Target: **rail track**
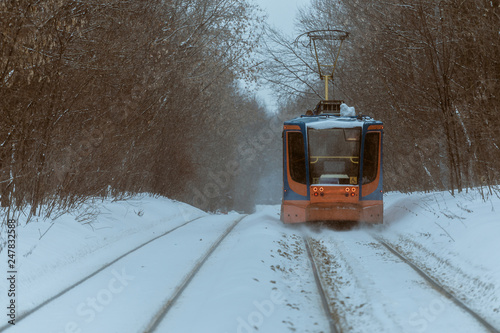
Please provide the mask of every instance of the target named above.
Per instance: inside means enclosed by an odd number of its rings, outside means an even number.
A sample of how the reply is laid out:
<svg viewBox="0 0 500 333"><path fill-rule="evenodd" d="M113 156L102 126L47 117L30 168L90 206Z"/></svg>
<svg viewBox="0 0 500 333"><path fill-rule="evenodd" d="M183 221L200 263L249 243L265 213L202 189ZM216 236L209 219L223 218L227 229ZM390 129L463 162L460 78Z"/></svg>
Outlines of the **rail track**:
<svg viewBox="0 0 500 333"><path fill-rule="evenodd" d="M371 321L378 322L374 327L383 329L388 320L394 321L396 328L391 331L406 331L408 312L397 311L379 321L378 315L384 311L370 312L370 303L383 303L386 300L368 289L373 288L382 291L381 296L392 292L396 285L378 285L381 276L391 276L390 272L377 269L379 264L387 264L383 267L397 267L406 273L403 277L407 294L401 297L400 289L393 292L399 297L419 298L416 294L425 293L424 301L441 300L446 303L446 310L465 317L467 323L473 323L471 327L478 327L474 331L484 331L500 333L487 319L454 294L453 290L426 273L419 262L413 261L395 246L375 233L366 232L331 232L323 229L321 233L310 236L303 234L302 238L307 255L304 259L309 261L324 315L328 322L324 330L331 333L355 331L381 331L364 326ZM223 225L216 223L219 227L215 229L211 226L204 227L212 232L209 241L192 253L191 259L178 273L176 277L170 276L169 287L160 292L150 304L152 309L146 314L143 322L137 323L138 327L131 329L138 332L157 332L168 322L169 314L185 290L189 295L191 282L201 275L197 274L216 250L247 215L233 217L226 217ZM128 257L143 257L148 251L156 253L163 251L165 246L177 237L176 231L204 217L187 221L138 246L116 258L81 279L44 302L22 313L18 318L16 324L29 317L26 324L34 322L59 304L65 304L64 300L73 297L72 290L78 291L93 290L87 288L93 277L104 278L102 272L107 268ZM364 298L366 305L361 311L368 313L359 321L349 313L352 309L347 296L354 296L349 293L360 288L362 294L354 295L359 300ZM199 221L201 225L196 223L188 227L182 233L189 233L200 228L203 221ZM156 268L148 273L160 275L156 266L161 265L155 258L149 265ZM370 267L362 267L370 261L374 261ZM132 273L139 277L142 271L137 271ZM420 303L415 301L411 304L418 307ZM1 326L1 332L10 326ZM121 263L131 263L130 258ZM349 288L344 284L346 280L350 284ZM191 247L190 243L186 243L185 248ZM162 274L171 274L166 269ZM169 238L161 239L169 234ZM56 302L61 297L60 303Z"/></svg>
<svg viewBox="0 0 500 333"><path fill-rule="evenodd" d="M500 333L496 328L489 323L477 313L456 297L444 286L440 284L418 267L419 266L411 261L401 253L397 251L394 247L381 238L374 236L374 240L375 239L386 248L395 256L405 263L409 266L425 280L430 285L441 294L445 297L450 300L456 305L465 311L475 319L481 324L489 331L493 333Z"/></svg>
<svg viewBox="0 0 500 333"><path fill-rule="evenodd" d="M319 251L315 249L315 244L319 244L319 241L313 237L303 236L305 245L315 278L316 285L321 298L324 311L330 324L330 332L343 332L350 331L350 324L343 313L344 309L336 307L339 305L338 295L332 295L332 289L338 289L338 287L331 285L335 278L324 276L328 269L324 269L324 265L332 265L331 261L327 258ZM418 267L418 264L411 261L401 253L393 246L378 236L370 234L373 239L372 247L382 248L392 255L394 259L408 266L422 278L425 282L429 286L466 313L484 328L487 332L500 333L500 331L492 325L478 313L474 311L463 302L456 297L444 286L440 284Z"/></svg>
<svg viewBox="0 0 500 333"><path fill-rule="evenodd" d="M144 330L145 333L154 332L182 293L190 283L207 260L226 237L234 228L240 221L244 219L248 215L243 215L232 223L230 227L220 236L206 252L198 261L195 265L182 281L176 286L174 293L167 298L164 302L160 309L155 313Z"/></svg>
<svg viewBox="0 0 500 333"><path fill-rule="evenodd" d="M312 268L317 289L321 299L323 309L328 321L329 325L330 333L338 333L336 325L335 317L334 313L330 310L330 300L324 288L320 275L318 271L317 260L314 256L311 250L310 242L310 238L304 237L305 246Z"/></svg>
<svg viewBox="0 0 500 333"><path fill-rule="evenodd" d="M41 303L26 311L20 313L16 319L16 327L21 322L33 315L44 311L47 306L61 298L66 296L69 292L85 285L85 283L98 275L111 266L124 259L153 243L196 221L204 218L203 216L192 219L172 228L165 232L135 247L129 251L110 261L93 272L87 275L63 290ZM201 267L222 241L246 215L239 216L230 223L229 227L225 228L221 235L215 240L207 251L198 260L195 265L176 287L173 293L166 302L165 301L149 323L146 330L141 330L141 332L152 332L174 303L179 296L196 274ZM0 333L12 327L12 325L7 324L0 327Z"/></svg>

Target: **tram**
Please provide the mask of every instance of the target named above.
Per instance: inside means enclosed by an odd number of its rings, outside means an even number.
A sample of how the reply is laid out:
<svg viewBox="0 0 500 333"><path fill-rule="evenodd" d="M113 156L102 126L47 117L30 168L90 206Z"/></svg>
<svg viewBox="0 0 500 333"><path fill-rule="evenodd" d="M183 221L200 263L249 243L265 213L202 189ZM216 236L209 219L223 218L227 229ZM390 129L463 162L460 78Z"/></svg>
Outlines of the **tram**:
<svg viewBox="0 0 500 333"><path fill-rule="evenodd" d="M281 220L286 223L296 223L314 221L357 221L371 223L383 223L383 176L382 159L383 123L366 116L343 116L339 113L322 113L323 109L339 109L342 101L321 101L315 112L284 122L283 133L283 197L281 209Z"/></svg>
<svg viewBox="0 0 500 333"><path fill-rule="evenodd" d="M382 161L383 123L364 115L356 116L353 108L349 108L340 100L332 100L328 98L329 89L328 82L332 80L343 41L348 37L349 33L341 30L317 30L302 34L295 40L298 45L302 36L309 36L309 46L316 59L320 79L325 81L325 99L319 102L315 109L297 118L284 122L283 131L283 193L281 209L281 220L285 223L297 223L313 221L355 221L371 223L383 223L383 174ZM320 57L325 56L331 60L331 64L320 63Z"/></svg>

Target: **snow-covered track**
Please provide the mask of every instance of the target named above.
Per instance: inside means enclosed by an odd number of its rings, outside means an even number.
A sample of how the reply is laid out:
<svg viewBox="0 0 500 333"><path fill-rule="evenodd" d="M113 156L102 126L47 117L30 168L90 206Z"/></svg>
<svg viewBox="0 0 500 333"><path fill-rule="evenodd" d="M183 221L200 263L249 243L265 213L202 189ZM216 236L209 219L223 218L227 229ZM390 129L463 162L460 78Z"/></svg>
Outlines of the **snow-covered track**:
<svg viewBox="0 0 500 333"><path fill-rule="evenodd" d="M319 232L311 228L308 246L316 264L316 269L338 332L372 332L377 331L400 332L421 332L429 330L435 332L447 331L462 332L498 332L498 330L476 313L467 306L467 309L448 293L441 291L447 289L436 282L432 283L408 261L394 253L394 248L389 249L376 234L362 229L340 231L324 229Z"/></svg>
<svg viewBox="0 0 500 333"><path fill-rule="evenodd" d="M156 240L165 236L203 217L204 216L200 216L193 219L189 220L184 223L173 228L139 245L134 248L111 261L103 265L98 269L92 273L84 277L70 286L49 298L43 302L32 308L19 314L16 319L16 323L18 323L24 319L47 305L81 284L95 276L117 262ZM10 327L12 325L6 324L0 327L0 332Z"/></svg>
<svg viewBox="0 0 500 333"><path fill-rule="evenodd" d="M329 323L330 333L337 333L336 322L335 324L334 316L330 309L329 300L322 283L318 270L316 259L311 250L310 241L310 237L304 237L305 246L312 268L317 288L322 302L322 306Z"/></svg>
<svg viewBox="0 0 500 333"><path fill-rule="evenodd" d="M488 330L493 333L500 333L500 331L489 323L477 313L470 308L464 303L456 297L443 286L437 282L431 277L427 274L414 263L388 243L382 239L378 237L374 236L374 240L375 239L397 257L409 266L424 279L435 289L448 299L462 309L468 313Z"/></svg>
<svg viewBox="0 0 500 333"><path fill-rule="evenodd" d="M143 332L145 333L154 332L182 293L193 279L196 275L200 269L215 250L240 221L244 219L248 215L242 215L234 221L216 241L212 245L206 252L197 262L193 268L189 272L176 288L172 295L166 300L158 311L154 315L151 319L146 327Z"/></svg>

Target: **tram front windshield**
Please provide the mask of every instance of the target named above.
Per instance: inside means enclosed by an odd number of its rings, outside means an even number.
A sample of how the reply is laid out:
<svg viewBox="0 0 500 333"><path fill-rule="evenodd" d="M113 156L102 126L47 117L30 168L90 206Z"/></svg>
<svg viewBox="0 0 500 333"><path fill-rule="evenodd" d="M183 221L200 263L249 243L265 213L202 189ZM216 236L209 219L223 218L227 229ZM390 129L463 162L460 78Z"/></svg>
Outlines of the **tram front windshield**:
<svg viewBox="0 0 500 333"><path fill-rule="evenodd" d="M360 140L361 132L359 128L338 129L319 129L309 128L308 132L310 180L311 184L346 184L357 185L359 172Z"/></svg>

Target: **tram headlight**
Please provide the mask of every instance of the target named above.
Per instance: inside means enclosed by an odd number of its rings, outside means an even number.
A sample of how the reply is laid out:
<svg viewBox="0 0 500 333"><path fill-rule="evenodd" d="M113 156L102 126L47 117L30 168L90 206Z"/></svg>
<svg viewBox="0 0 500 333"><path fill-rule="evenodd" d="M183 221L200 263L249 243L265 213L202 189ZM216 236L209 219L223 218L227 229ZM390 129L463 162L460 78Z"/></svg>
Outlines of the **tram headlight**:
<svg viewBox="0 0 500 333"><path fill-rule="evenodd" d="M313 187L313 191L316 192L318 191L318 188L317 187Z"/></svg>
<svg viewBox="0 0 500 333"><path fill-rule="evenodd" d="M323 192L324 190L323 186L322 188L321 186L319 189L320 192Z"/></svg>
<svg viewBox="0 0 500 333"><path fill-rule="evenodd" d="M346 192L350 192L350 188L348 187L346 187L345 190Z"/></svg>

